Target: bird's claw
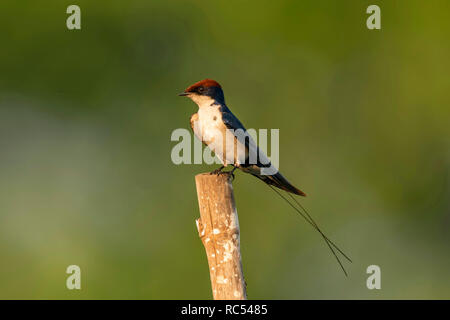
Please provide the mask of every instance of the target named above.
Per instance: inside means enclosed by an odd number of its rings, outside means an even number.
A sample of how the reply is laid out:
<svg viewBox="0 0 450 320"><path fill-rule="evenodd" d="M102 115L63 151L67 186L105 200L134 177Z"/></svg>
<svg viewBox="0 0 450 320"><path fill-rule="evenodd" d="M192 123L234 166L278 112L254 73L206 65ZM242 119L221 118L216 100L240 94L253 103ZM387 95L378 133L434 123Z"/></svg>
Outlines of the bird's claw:
<svg viewBox="0 0 450 320"><path fill-rule="evenodd" d="M231 177L231 181L234 181L235 177L234 172L236 168L230 171L221 171L225 168L224 167L220 167L222 168L219 168L210 172L210 175L214 175L214 174L218 176L224 174L229 175Z"/></svg>
<svg viewBox="0 0 450 320"><path fill-rule="evenodd" d="M215 175L213 174L218 175L225 173L222 171L223 167L218 169L217 169L210 172L210 175Z"/></svg>
<svg viewBox="0 0 450 320"><path fill-rule="evenodd" d="M235 176L233 172L229 171L222 171L216 174L219 176L220 175L228 175L228 178L232 181L230 182L234 181Z"/></svg>

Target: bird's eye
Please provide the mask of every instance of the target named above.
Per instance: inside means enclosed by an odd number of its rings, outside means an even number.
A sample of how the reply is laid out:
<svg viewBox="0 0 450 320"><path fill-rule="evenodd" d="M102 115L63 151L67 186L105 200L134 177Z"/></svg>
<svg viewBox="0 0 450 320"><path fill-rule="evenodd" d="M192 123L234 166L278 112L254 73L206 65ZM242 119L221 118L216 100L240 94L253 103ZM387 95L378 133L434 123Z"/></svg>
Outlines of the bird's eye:
<svg viewBox="0 0 450 320"><path fill-rule="evenodd" d="M202 93L204 91L204 87L199 87L198 90L199 93Z"/></svg>

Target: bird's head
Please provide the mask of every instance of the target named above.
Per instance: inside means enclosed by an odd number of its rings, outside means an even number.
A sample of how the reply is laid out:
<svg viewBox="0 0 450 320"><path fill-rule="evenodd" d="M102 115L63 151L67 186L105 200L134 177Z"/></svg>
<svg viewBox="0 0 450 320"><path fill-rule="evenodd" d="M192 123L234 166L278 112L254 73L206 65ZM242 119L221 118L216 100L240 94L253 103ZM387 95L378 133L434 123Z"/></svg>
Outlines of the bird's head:
<svg viewBox="0 0 450 320"><path fill-rule="evenodd" d="M200 108L202 105L210 104L216 102L223 104L225 103L224 96L222 89L219 83L213 80L209 79L205 79L194 84L190 86L183 92L178 95L180 96L184 96L188 97L198 104Z"/></svg>

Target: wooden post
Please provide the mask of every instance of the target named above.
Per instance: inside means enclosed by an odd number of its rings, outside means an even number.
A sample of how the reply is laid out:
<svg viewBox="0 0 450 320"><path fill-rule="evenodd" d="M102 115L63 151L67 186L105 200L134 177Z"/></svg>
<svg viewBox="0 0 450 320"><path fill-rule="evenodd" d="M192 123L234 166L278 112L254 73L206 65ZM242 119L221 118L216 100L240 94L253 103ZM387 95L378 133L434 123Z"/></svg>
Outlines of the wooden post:
<svg viewBox="0 0 450 320"><path fill-rule="evenodd" d="M242 300L247 299L245 283L242 268L240 248L240 234L238 217L235 205L233 190L229 174L214 174L205 173L195 176L200 213L200 218L196 220L198 232L206 251L210 272L210 276L214 300Z"/></svg>

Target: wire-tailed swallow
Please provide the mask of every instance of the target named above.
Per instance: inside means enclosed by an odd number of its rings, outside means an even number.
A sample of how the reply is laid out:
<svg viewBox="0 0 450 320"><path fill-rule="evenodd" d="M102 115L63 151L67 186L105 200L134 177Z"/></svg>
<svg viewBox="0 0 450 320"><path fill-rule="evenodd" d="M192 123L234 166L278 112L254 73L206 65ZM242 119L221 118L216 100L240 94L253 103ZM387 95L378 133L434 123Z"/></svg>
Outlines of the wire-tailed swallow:
<svg viewBox="0 0 450 320"><path fill-rule="evenodd" d="M234 116L225 103L224 93L219 83L210 79L205 79L190 86L178 95L188 97L196 103L199 108L198 112L193 114L190 119L191 126L197 138L207 145L221 161L223 165L211 173L221 173L223 168L231 164L234 168L229 172L232 176L236 167L243 171L249 173L265 182L296 211L315 229L320 233L346 275L346 271L334 249L351 262L347 255L323 233L306 209L291 194L305 196L305 194L291 184L275 169L273 174L262 173L265 168L274 169L268 158L258 147L252 138L248 134L242 140L242 136L236 133L248 132L238 118ZM273 186L288 192L293 202L289 201L283 194L276 190ZM230 143L227 133L232 132ZM238 150L245 150L241 154Z"/></svg>
<svg viewBox="0 0 450 320"><path fill-rule="evenodd" d="M199 107L198 112L193 114L190 119L191 126L197 138L211 148L224 166L212 172L220 173L222 169L228 165L232 165L234 167L231 173L237 168L258 178L268 184L297 195L306 196L304 193L295 187L276 169L274 169L268 158L258 147L252 138L249 136L242 137L247 131L237 117L235 117L225 103L224 93L218 82L210 79L205 79L190 86L183 92L178 95L190 97ZM234 135L232 143L226 143L227 132L231 132ZM274 174L263 174L262 169L272 167ZM243 157L239 157L239 150L244 150ZM252 152L256 155L252 161ZM238 137L237 133L241 133L241 137Z"/></svg>

